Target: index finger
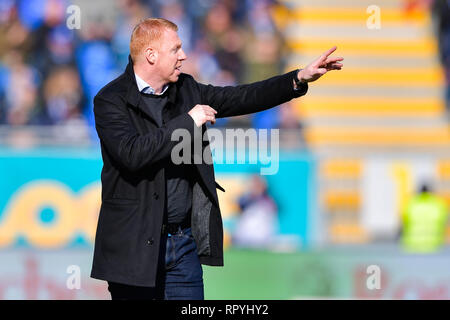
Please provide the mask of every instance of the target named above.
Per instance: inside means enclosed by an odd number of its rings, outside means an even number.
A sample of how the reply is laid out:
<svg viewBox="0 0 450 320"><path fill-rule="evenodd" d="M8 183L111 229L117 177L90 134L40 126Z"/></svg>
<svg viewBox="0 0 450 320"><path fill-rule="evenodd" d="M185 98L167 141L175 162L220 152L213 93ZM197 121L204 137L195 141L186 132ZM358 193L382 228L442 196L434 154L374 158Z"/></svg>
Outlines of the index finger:
<svg viewBox="0 0 450 320"><path fill-rule="evenodd" d="M336 51L337 47L338 46L335 46L331 48L322 54L322 58L326 58L330 55L335 51Z"/></svg>

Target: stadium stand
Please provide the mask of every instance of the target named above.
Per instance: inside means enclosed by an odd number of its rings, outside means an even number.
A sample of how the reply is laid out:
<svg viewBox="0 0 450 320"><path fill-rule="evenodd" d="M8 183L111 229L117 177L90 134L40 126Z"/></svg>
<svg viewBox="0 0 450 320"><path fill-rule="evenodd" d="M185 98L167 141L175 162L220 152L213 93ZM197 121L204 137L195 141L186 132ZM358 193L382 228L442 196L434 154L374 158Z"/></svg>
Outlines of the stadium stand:
<svg viewBox="0 0 450 320"><path fill-rule="evenodd" d="M337 45L336 55L345 57L343 72L331 74L310 88L308 95L295 102L295 111L305 128L305 135L308 146L318 154L319 172L320 207L329 231L327 240L333 243L365 243L371 240L361 222L362 189L361 182L366 157L378 153L391 153L400 150L416 153L427 153L437 161L438 190L450 203L449 180L450 170L447 150L450 145L450 133L445 118L444 77L439 60L438 47L432 24L430 11L410 2L398 0L387 0L377 1L378 7L373 7L373 1L293 0L286 0L274 11L275 19L283 29L291 55L287 66L303 66L327 48ZM380 15L379 28L368 25L376 18L378 8Z"/></svg>

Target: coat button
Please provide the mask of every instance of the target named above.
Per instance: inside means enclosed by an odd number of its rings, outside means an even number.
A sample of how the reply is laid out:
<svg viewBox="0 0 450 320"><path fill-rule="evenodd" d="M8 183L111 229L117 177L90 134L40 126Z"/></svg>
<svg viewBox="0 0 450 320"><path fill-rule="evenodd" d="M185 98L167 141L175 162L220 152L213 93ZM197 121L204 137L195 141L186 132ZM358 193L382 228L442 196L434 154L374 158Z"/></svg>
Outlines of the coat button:
<svg viewBox="0 0 450 320"><path fill-rule="evenodd" d="M159 194L155 192L153 194L154 199L157 199L155 200L159 199Z"/></svg>
<svg viewBox="0 0 450 320"><path fill-rule="evenodd" d="M148 239L147 244L149 245L153 245L154 241L152 237L151 239Z"/></svg>

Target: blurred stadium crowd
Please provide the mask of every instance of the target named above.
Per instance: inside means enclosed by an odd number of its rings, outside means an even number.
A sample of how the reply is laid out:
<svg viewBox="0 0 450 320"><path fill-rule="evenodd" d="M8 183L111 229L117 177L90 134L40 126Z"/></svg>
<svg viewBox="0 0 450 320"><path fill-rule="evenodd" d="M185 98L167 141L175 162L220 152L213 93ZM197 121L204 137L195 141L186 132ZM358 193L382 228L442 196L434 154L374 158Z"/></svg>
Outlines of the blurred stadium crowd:
<svg viewBox="0 0 450 320"><path fill-rule="evenodd" d="M99 89L122 72L128 62L129 38L133 27L143 18L154 16L163 17L175 22L179 27L179 34L188 57L183 66L183 71L192 74L198 81L218 85L231 85L259 80L280 73L283 67L283 40L271 17L272 0L249 0L245 1L229 0L118 0L114 1L56 0L0 0L0 124L13 126L36 125L76 126L77 134L81 134L79 128L84 127L94 138L92 104L93 98ZM261 128L280 127L283 116L276 110L270 110L251 117L232 118L241 125ZM71 13L66 10L71 5L81 5L80 28L71 30L67 25L67 20ZM229 119L221 119L217 125L225 125ZM289 127L290 117L283 117Z"/></svg>
<svg viewBox="0 0 450 320"><path fill-rule="evenodd" d="M133 27L141 19L153 16L163 17L173 21L179 26L179 32L188 60L184 63L183 71L192 74L198 81L218 85L231 85L256 81L281 73L287 64L284 40L273 19L271 11L281 4L274 0L100 0L96 1L80 0L1 0L0 5L0 125L14 126L45 125L56 125L76 128L69 133L77 135L90 134L95 138L92 100L99 89L122 72L128 62L129 38ZM440 45L441 59L447 75L447 100L450 101L450 0L410 0L404 2L410 6L421 4L433 11ZM300 128L300 123L289 105L285 108L275 108L254 115L219 120L217 125L250 126L257 128ZM66 9L71 5L79 5L82 10L80 14L80 28L71 30L66 23L71 14Z"/></svg>

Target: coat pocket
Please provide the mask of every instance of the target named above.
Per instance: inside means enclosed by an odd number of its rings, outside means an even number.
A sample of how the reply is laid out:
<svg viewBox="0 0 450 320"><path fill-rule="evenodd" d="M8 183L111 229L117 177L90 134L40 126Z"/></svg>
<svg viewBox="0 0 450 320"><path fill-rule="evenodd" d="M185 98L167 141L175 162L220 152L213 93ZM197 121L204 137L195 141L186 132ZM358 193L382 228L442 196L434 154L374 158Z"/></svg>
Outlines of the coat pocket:
<svg viewBox="0 0 450 320"><path fill-rule="evenodd" d="M101 233L101 244L102 252L105 258L112 263L118 266L122 266L126 269L127 262L129 262L136 244L139 229L140 225L137 213L139 204L137 200L121 199L111 199L103 201L101 211L102 218Z"/></svg>

